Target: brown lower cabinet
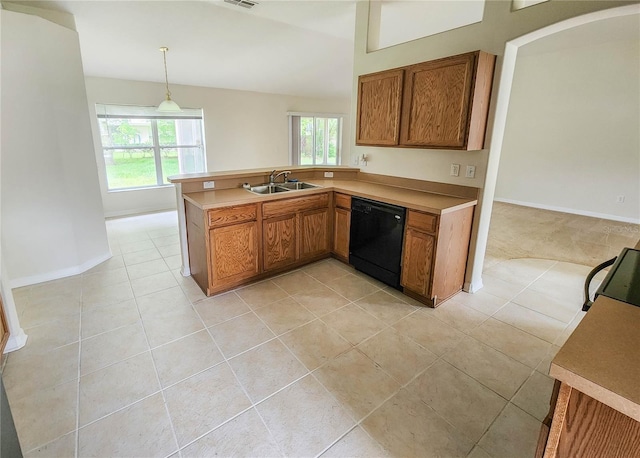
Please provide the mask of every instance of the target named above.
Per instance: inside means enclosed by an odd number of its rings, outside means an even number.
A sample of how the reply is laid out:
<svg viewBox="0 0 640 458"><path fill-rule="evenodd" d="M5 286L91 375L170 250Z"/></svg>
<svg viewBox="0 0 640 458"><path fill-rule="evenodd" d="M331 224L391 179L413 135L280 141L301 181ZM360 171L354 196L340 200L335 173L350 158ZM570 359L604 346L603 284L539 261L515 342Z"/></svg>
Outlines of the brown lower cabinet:
<svg viewBox="0 0 640 458"><path fill-rule="evenodd" d="M542 425L535 457L553 458L558 457L594 458L599 457L622 457L627 458L640 457L640 423L605 404L596 400L563 382L556 381L552 395L550 411Z"/></svg>
<svg viewBox="0 0 640 458"><path fill-rule="evenodd" d="M333 237L334 241L333 250L334 255L339 259L345 262L349 262L350 221L351 223L351 196L340 193L335 193L334 227L334 232Z"/></svg>
<svg viewBox="0 0 640 458"><path fill-rule="evenodd" d="M407 214L401 272L401 284L406 294L432 307L461 291L464 281L474 209L472 206L437 215L408 209Z"/></svg>
<svg viewBox="0 0 640 458"><path fill-rule="evenodd" d="M348 262L351 212L351 196L341 193L324 192L296 197L203 210L185 199L189 256L192 276L207 295L215 294L264 277L333 255L344 262ZM472 206L437 215L408 209L402 263L401 284L406 294L433 307L462 289L464 279L474 207Z"/></svg>
<svg viewBox="0 0 640 458"><path fill-rule="evenodd" d="M249 222L214 228L209 231L209 246L211 265L212 266L210 283L219 287L234 285L243 280L258 275L259 269L258 221Z"/></svg>
<svg viewBox="0 0 640 458"><path fill-rule="evenodd" d="M304 260L322 255L327 254L331 251L329 224L329 209L327 207L318 209L301 212L299 216L300 222L300 234L301 238L300 245L300 259Z"/></svg>
<svg viewBox="0 0 640 458"><path fill-rule="evenodd" d="M312 260L329 254L331 250L329 226L329 192L301 197L283 199L262 203L263 229L263 241L264 271L270 271L292 265L302 261Z"/></svg>
<svg viewBox="0 0 640 458"><path fill-rule="evenodd" d="M421 231L411 227L407 227L405 234L404 252L401 279L402 286L417 294L426 298L429 293L431 284L433 256L435 241L435 236L426 232Z"/></svg>
<svg viewBox="0 0 640 458"><path fill-rule="evenodd" d="M260 270L260 245L259 206L254 204L232 206L203 211L186 200L186 210L189 256L192 276L205 293L209 295L229 289L259 274Z"/></svg>
<svg viewBox="0 0 640 458"><path fill-rule="evenodd" d="M263 241L264 271L285 267L296 262L298 258L297 251L297 245L296 214L289 214L263 220Z"/></svg>
<svg viewBox="0 0 640 458"><path fill-rule="evenodd" d="M191 273L193 278L207 295L212 295L293 267L329 256L332 245L331 235L332 219L330 194L326 192L294 198L280 199L262 203L246 204L203 210L185 199L187 238Z"/></svg>

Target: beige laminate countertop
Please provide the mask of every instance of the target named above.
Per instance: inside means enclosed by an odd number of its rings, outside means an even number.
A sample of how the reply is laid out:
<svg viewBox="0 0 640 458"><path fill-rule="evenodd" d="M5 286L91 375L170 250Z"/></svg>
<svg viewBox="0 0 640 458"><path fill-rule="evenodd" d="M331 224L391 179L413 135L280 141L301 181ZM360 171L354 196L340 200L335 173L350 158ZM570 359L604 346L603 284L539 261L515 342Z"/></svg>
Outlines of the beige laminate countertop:
<svg viewBox="0 0 640 458"><path fill-rule="evenodd" d="M477 204L477 200L420 191L373 183L353 180L336 180L314 179L304 181L322 186L320 188L292 191L269 195L259 195L242 188L227 189L207 191L184 194L184 198L198 207L204 210L236 204L242 204L287 198L319 193L329 191L335 191L397 205L416 210L437 214L443 214Z"/></svg>
<svg viewBox="0 0 640 458"><path fill-rule="evenodd" d="M193 173L169 176L168 179L170 183L178 183L199 182L205 180L211 180L237 178L243 178L249 175L269 175L271 169L281 171L288 170L293 172L300 171L315 171L313 170L355 172L360 170L360 168L341 165L299 165L295 166L289 165L282 165L273 168L245 169L213 172Z"/></svg>
<svg viewBox="0 0 640 458"><path fill-rule="evenodd" d="M640 307L632 305L603 296L599 296L583 319L552 361L549 375L640 422Z"/></svg>

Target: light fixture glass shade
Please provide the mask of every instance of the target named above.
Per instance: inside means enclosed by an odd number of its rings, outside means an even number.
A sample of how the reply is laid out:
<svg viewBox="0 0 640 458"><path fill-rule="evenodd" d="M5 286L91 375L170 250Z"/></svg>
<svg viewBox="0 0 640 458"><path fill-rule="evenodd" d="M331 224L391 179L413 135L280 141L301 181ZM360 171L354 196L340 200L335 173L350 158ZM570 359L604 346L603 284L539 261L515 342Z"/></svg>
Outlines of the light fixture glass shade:
<svg viewBox="0 0 640 458"><path fill-rule="evenodd" d="M158 112L174 113L183 111L174 101L169 98L167 98L167 99L160 103L156 110Z"/></svg>
<svg viewBox="0 0 640 458"><path fill-rule="evenodd" d="M166 53L170 49L167 47L161 47L160 50L163 54L164 71L165 75L166 95L166 99L157 107L156 111L158 112L173 113L182 112L182 110L175 102L171 100L171 94L169 90L168 76L166 58Z"/></svg>

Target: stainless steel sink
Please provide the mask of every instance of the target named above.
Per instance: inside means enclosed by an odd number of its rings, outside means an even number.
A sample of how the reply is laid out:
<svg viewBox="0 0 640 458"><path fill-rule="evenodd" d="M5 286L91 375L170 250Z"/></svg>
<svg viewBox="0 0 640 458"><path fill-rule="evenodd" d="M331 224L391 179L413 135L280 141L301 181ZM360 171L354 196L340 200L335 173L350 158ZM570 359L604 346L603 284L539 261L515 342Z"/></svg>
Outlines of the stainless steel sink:
<svg viewBox="0 0 640 458"><path fill-rule="evenodd" d="M288 182L277 185L291 190L309 189L316 188L320 187L320 186L309 183L303 182Z"/></svg>
<svg viewBox="0 0 640 458"><path fill-rule="evenodd" d="M251 187L248 190L257 194L270 194L284 192L288 192L289 189L282 187L278 185L273 185L268 184L264 185L260 185Z"/></svg>
<svg viewBox="0 0 640 458"><path fill-rule="evenodd" d="M250 187L248 190L254 193L263 195L283 192L287 192L291 190L299 190L317 188L322 186L312 184L304 182L285 182L287 183L269 184L264 184Z"/></svg>

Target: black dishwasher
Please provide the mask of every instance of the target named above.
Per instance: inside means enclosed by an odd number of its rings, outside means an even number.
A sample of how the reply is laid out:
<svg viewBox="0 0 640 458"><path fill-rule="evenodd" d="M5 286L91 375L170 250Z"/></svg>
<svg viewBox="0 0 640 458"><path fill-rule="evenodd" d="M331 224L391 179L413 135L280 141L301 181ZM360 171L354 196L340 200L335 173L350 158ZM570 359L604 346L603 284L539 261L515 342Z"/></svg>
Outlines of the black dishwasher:
<svg viewBox="0 0 640 458"><path fill-rule="evenodd" d="M361 198L353 197L351 201L351 219L349 257L349 262L357 269L382 282L400 290L400 270L406 208Z"/></svg>

